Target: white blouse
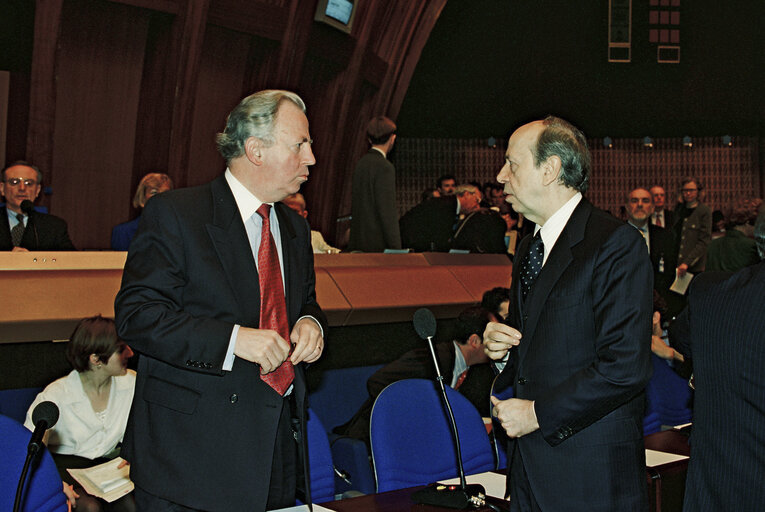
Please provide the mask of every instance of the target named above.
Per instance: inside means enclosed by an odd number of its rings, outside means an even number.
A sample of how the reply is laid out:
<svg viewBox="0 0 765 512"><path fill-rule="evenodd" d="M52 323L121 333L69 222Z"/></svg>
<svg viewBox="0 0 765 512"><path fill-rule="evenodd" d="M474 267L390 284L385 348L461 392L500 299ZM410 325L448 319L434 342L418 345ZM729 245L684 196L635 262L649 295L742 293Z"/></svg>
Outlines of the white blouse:
<svg viewBox="0 0 765 512"><path fill-rule="evenodd" d="M68 375L51 383L37 396L27 412L25 426L33 432L32 411L42 401L51 401L58 406L60 414L57 423L46 432L45 442L52 453L75 455L90 459L94 459L105 455L112 451L122 440L125 430L134 392L136 375L133 370L128 370L125 376L112 377L109 400L106 409L99 413L94 412L90 401L86 395L77 370L72 370Z"/></svg>

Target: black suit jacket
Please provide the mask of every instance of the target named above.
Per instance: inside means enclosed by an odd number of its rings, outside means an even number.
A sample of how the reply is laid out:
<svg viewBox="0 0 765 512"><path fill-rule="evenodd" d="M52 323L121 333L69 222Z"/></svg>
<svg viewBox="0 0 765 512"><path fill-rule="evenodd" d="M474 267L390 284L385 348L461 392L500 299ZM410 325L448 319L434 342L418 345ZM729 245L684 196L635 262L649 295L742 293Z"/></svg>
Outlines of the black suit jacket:
<svg viewBox="0 0 765 512"><path fill-rule="evenodd" d="M395 178L395 168L378 150L371 149L358 162L354 172L352 186L352 212L349 250L369 252L382 252L386 249L401 249L401 241L398 222L398 211L396 203Z"/></svg>
<svg viewBox="0 0 765 512"><path fill-rule="evenodd" d="M668 289L674 281L677 264L677 248L674 236L670 229L659 227L649 223L650 256L654 274L654 288L664 300L667 305L668 310L665 316L667 320L678 314L684 305L684 297Z"/></svg>
<svg viewBox="0 0 765 512"><path fill-rule="evenodd" d="M514 266L511 293L511 322L523 333L520 345L510 351L508 363L498 378L497 387L515 386L515 397L534 401L540 429L509 442L508 460L513 461L513 449L519 450L528 481L542 510L622 511L647 509L643 439L644 387L651 375L650 345L652 305L652 271L643 238L634 228L595 208L582 198L552 249L525 304L521 304L518 265ZM528 252L530 236L520 243L516 261L520 261ZM510 509L519 510L523 505L514 499ZM518 482L510 479L511 494Z"/></svg>
<svg viewBox="0 0 765 512"><path fill-rule="evenodd" d="M56 216L39 212L33 211L28 220L21 243L21 247L34 251L72 251L76 250L68 235L67 224L64 220ZM6 207L0 207L0 250L10 252L13 248Z"/></svg>
<svg viewBox="0 0 765 512"><path fill-rule="evenodd" d="M705 272L694 278L689 291L688 306L670 327L670 340L673 346L687 357L692 357L695 387L693 427L690 440L691 455L686 483L684 510L701 511L731 510L740 511L760 511L765 501L763 438L765 430L765 381L762 376L765 365L765 261L733 273Z"/></svg>
<svg viewBox="0 0 765 512"><path fill-rule="evenodd" d="M140 354L136 390L124 442L124 457L131 462L131 478L143 489L162 498L190 507L208 510L264 510L266 504L276 431L283 399L260 379L259 366L236 357L232 371L221 369L234 325L258 327L260 302L258 276L246 231L228 184L223 176L204 186L167 192L147 202L137 233L130 246L121 287L114 304L119 335ZM301 315L312 315L328 328L315 297L315 280L309 228L304 219L281 203L276 203L283 253L287 309L291 328ZM298 413L304 430L305 381L302 363L295 368L294 392Z"/></svg>
<svg viewBox="0 0 765 512"><path fill-rule="evenodd" d="M472 253L483 253L506 254L507 250L504 239L506 224L498 212L490 209L481 209L467 215L459 225L451 240L451 248L468 250Z"/></svg>
<svg viewBox="0 0 765 512"><path fill-rule="evenodd" d="M451 239L458 224L457 211L457 199L454 195L426 199L404 214L399 222L403 247L412 249L416 252L448 252L451 247Z"/></svg>

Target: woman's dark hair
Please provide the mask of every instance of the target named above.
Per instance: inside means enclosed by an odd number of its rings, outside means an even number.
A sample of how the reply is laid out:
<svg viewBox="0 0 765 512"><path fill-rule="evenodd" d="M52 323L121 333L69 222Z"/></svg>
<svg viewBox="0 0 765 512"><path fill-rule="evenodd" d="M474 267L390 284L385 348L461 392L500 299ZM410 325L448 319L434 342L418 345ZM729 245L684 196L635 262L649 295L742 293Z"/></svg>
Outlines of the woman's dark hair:
<svg viewBox="0 0 765 512"><path fill-rule="evenodd" d="M101 362L106 363L111 356L118 349L120 341L117 335L115 325L113 320L98 315L80 320L70 337L66 352L66 356L73 368L79 372L90 370L89 359L91 354L95 354Z"/></svg>

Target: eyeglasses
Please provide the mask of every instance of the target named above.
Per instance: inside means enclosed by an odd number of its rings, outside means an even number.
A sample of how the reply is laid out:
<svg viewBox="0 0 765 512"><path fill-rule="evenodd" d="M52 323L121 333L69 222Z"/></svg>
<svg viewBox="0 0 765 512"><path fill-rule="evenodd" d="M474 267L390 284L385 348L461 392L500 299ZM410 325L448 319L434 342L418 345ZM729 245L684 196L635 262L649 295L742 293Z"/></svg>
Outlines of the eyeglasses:
<svg viewBox="0 0 765 512"><path fill-rule="evenodd" d="M14 178L10 178L5 180L9 185L13 186L17 186L23 182L25 186L30 187L37 185L37 180L32 179Z"/></svg>

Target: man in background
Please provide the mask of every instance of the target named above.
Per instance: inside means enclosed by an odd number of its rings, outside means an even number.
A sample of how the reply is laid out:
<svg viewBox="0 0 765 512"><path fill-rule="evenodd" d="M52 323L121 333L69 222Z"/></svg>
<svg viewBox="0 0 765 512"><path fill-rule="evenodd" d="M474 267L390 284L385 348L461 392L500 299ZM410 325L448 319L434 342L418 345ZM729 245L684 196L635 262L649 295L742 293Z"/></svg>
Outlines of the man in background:
<svg viewBox="0 0 765 512"><path fill-rule="evenodd" d="M516 398L502 400L492 397L493 413L508 435L508 485L512 511L643 511L648 508L645 479L645 454L641 429L645 405L644 388L651 375L650 345L652 309L652 272L643 238L631 227L592 205L582 194L588 189L591 161L584 134L566 121L553 116L524 125L511 135L498 181L503 184L514 209L538 225L534 236L523 238L517 252L512 276L510 314L507 323L489 323L483 337L486 352L502 369L494 388L501 390L513 385Z"/></svg>
<svg viewBox="0 0 765 512"><path fill-rule="evenodd" d="M455 193L456 186L456 180L454 176L449 174L446 174L439 177L436 182L436 186L441 196L452 195Z"/></svg>
<svg viewBox="0 0 765 512"><path fill-rule="evenodd" d="M462 311L458 317L452 342L435 344L436 354L445 384L462 393L471 400L479 411L486 410L488 404L489 386L484 386L478 378L475 383L468 379L470 368L489 361L483 349L481 336L488 322L497 319L487 311L479 307L471 307ZM334 433L364 440L369 447L370 417L375 400L386 386L400 380L415 378L435 380L436 376L431 353L428 347L422 347L407 352L394 361L375 372L367 381L368 398L352 418L345 424L334 428ZM480 386L480 391L474 388Z"/></svg>
<svg viewBox="0 0 765 512"><path fill-rule="evenodd" d="M652 224L648 220L652 218L653 206L652 194L644 188L636 188L628 194L626 202L627 222L639 231L645 240L653 269L654 275L654 289L658 292L668 308L667 318L672 318L682 309L684 302L681 296L668 290L675 278L676 258L676 248L671 231Z"/></svg>
<svg viewBox="0 0 765 512"><path fill-rule="evenodd" d="M7 204L0 208L0 251L74 251L75 247L69 237L66 222L61 218L34 210L33 204L41 190L42 174L38 168L26 162L18 161L4 169L0 186L0 192Z"/></svg>
<svg viewBox="0 0 765 512"><path fill-rule="evenodd" d="M335 248L331 246L324 240L323 236L319 231L311 230L311 245L315 254L320 254L339 253L340 249ZM300 193L296 193L288 196L282 200L283 203L298 213L299 215L307 220L308 212L306 209L306 202L304 196Z"/></svg>
<svg viewBox="0 0 765 512"><path fill-rule="evenodd" d="M672 211L666 208L666 191L660 186L654 186L649 189L653 199L654 211L651 215L651 224L666 228L671 228L673 225L673 218Z"/></svg>
<svg viewBox="0 0 765 512"><path fill-rule="evenodd" d="M395 168L387 159L396 139L396 124L386 117L378 116L370 121L367 128L367 137L372 148L358 161L353 175L352 190L352 212L349 251L382 252L386 249L401 249L401 240L398 222L398 212L396 203Z"/></svg>

